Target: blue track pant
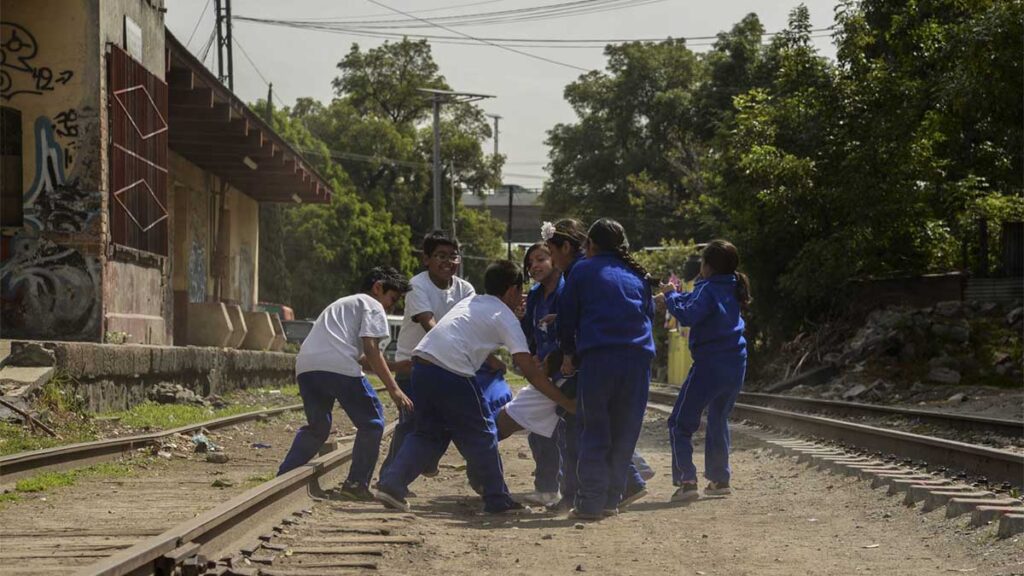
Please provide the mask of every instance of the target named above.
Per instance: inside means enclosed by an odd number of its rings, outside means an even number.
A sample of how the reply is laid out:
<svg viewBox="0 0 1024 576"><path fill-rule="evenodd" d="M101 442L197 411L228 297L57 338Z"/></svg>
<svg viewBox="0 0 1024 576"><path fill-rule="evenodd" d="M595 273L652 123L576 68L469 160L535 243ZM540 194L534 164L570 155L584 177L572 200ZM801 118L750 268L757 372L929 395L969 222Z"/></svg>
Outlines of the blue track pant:
<svg viewBox="0 0 1024 576"><path fill-rule="evenodd" d="M651 354L641 348L615 347L589 351L583 356L578 376L577 423L579 430L579 452L577 465L578 487L574 507L581 513L598 514L605 509L616 508L626 488L627 476L630 472L631 458L641 431L649 391Z"/></svg>
<svg viewBox="0 0 1024 576"><path fill-rule="evenodd" d="M332 411L335 400L339 403L357 429L347 484L368 487L377 460L384 428L383 408L374 390L365 377L353 377L331 372L316 371L299 374L297 379L308 423L299 430L288 453L279 468L278 476L309 462L328 438L332 424Z"/></svg>
<svg viewBox="0 0 1024 576"><path fill-rule="evenodd" d="M478 481L482 488L486 511L493 512L505 511L513 504L504 480L502 466L498 450L497 430L490 410L474 378L462 376L433 365L417 364L413 366L412 385L416 393L414 417L415 429L406 438L393 462L381 476L380 487L388 493L404 498L408 492L408 485L441 457L450 437L467 462L467 475Z"/></svg>
<svg viewBox="0 0 1024 576"><path fill-rule="evenodd" d="M746 357L745 353L702 358L694 362L681 389L668 423L673 459L673 481L676 485L686 482L697 482L697 474L693 459L692 436L699 428L703 412L707 410L707 420L705 450L705 477L712 482L721 483L729 481L731 472L729 465L730 437L728 418L737 399L745 377Z"/></svg>

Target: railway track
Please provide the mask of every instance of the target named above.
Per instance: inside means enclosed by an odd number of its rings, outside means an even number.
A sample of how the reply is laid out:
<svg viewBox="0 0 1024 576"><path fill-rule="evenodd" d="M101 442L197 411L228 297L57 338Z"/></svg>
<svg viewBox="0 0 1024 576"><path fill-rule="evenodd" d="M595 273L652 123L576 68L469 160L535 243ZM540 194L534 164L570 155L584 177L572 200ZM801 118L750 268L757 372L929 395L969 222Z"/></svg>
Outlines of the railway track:
<svg viewBox="0 0 1024 576"><path fill-rule="evenodd" d="M1006 483L1019 488L1024 482L1024 454L951 440L798 412L740 402L734 408L733 417L777 429L784 430L835 443L870 454L891 455L891 459L910 461L930 467L942 467L955 472L961 471L995 484ZM905 410L836 402L826 404L802 403L787 397L782 400L768 395L744 395L743 400L786 403L790 407L815 407L845 414L901 415L910 418L918 417L919 410ZM939 414L925 412L937 422L948 422L950 426L978 427L990 419ZM653 403L652 408L670 412L678 391L651 390L650 397ZM996 429L1004 430L1011 426L1011 422L997 420Z"/></svg>
<svg viewBox="0 0 1024 576"><path fill-rule="evenodd" d="M43 472L62 470L85 466L115 459L139 448L155 444L164 439L205 429L210 430L223 428L254 420L270 418L288 412L302 409L302 403L287 406L244 413L215 419L187 426L144 434L61 446L45 449L23 452L0 457L0 486L13 483L25 477Z"/></svg>

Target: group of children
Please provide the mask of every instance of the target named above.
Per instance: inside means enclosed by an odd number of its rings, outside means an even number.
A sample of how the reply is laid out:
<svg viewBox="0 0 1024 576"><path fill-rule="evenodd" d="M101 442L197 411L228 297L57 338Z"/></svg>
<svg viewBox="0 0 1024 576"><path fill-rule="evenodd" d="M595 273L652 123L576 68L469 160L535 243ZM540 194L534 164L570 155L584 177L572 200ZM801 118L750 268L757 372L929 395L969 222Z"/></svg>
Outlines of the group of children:
<svg viewBox="0 0 1024 576"><path fill-rule="evenodd" d="M408 281L392 268L377 267L364 278L361 293L339 299L323 311L300 350L295 367L308 422L298 433L279 471L280 475L307 462L329 435L333 403L336 399L357 428L349 476L339 489L343 497L359 500L376 499L392 509L408 510L409 485L418 477L436 475L440 459L452 442L466 460L469 484L483 498L485 513L522 511L505 485L498 441L525 429L536 464L534 490L526 499L583 520L597 520L614 514L647 494L645 483L654 474L635 450L643 422L655 349L652 330L656 307L661 303L683 326L691 326L690 343L694 361L669 420L676 502L699 498L691 440L706 409L708 418L705 472L708 494L729 494L729 435L727 419L744 380L746 352L741 311L750 302L747 278L737 271L738 253L730 243L716 239L703 250L701 276L692 292L679 292L675 286L660 283L631 257L624 228L612 219L599 219L587 230L578 220L566 219L542 226L542 240L527 250L523 266L536 283L523 301L524 272L511 261L498 261L486 268L483 295L456 274L460 260L459 243L441 233L428 234L421 248L425 270ZM374 371L399 409L399 420L376 485L370 489L384 427L383 409L361 368ZM386 314L404 294L406 308L394 363L385 362L378 341L388 334ZM508 367L494 354L503 347L529 384L514 396L503 376Z"/></svg>

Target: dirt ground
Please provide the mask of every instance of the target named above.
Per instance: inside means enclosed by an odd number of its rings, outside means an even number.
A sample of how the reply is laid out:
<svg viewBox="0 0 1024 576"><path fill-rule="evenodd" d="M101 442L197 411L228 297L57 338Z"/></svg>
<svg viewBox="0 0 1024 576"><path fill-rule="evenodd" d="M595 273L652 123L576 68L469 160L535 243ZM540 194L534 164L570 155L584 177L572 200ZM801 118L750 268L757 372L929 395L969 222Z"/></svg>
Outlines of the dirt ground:
<svg viewBox="0 0 1024 576"><path fill-rule="evenodd" d="M619 516L578 527L564 516L533 514L514 518L484 516L459 467L463 462L455 450L450 450L438 478L417 480L411 487L419 496L410 500L418 519L411 528L425 540L423 546L396 548L385 557L380 574L567 574L579 572L602 574L782 575L809 574L845 575L850 574L923 575L958 573L985 575L1024 574L1024 538L996 540L992 527L978 530L966 527L967 519L945 520L944 509L925 515L861 481L817 471L770 454L749 437L734 432L734 495L723 498L705 498L686 506L671 504L670 455L663 415L649 414L639 449L659 474L649 483L650 495ZM501 445L507 481L514 494L521 495L532 490L532 463L524 435L518 435ZM698 438L698 467L702 466L702 437Z"/></svg>

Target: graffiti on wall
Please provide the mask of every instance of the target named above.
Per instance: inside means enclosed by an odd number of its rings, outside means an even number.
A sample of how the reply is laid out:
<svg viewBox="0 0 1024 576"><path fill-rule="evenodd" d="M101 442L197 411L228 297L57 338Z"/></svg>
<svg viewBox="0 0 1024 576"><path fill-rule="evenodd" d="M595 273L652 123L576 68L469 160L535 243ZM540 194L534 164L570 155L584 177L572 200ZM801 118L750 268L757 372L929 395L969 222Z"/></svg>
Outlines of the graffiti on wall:
<svg viewBox="0 0 1024 576"><path fill-rule="evenodd" d="M0 300L2 304L2 331L5 338L29 337L33 338L86 339L98 338L100 327L101 297L100 266L97 258L37 237L17 236L11 240L9 258L0 265Z"/></svg>
<svg viewBox="0 0 1024 576"><path fill-rule="evenodd" d="M39 45L34 36L27 28L16 23L0 21L0 99L9 100L19 95L39 95L53 91L58 87L66 84L75 76L72 70L56 70L38 62Z"/></svg>
<svg viewBox="0 0 1024 576"><path fill-rule="evenodd" d="M239 302L244 310L252 310L254 305L255 267L255 259L253 255L253 250L249 244L242 244L239 249L237 278L239 289Z"/></svg>
<svg viewBox="0 0 1024 576"><path fill-rule="evenodd" d="M79 178L66 177L67 161L65 149L57 139L58 129L66 132L73 127L77 135L77 124L71 124L65 119L64 125L55 130L53 121L42 115L35 122L32 139L34 143L36 168L34 179L24 198L24 216L26 224L33 229L66 232L78 232L86 230L91 221L99 214L101 201L99 192L84 189Z"/></svg>
<svg viewBox="0 0 1024 576"><path fill-rule="evenodd" d="M206 250L209 224L206 215L207 204L205 196L202 191L192 188L189 193L189 216L188 225L190 240L190 250L187 269L187 282L189 302L196 303L206 302L208 266L208 255Z"/></svg>

